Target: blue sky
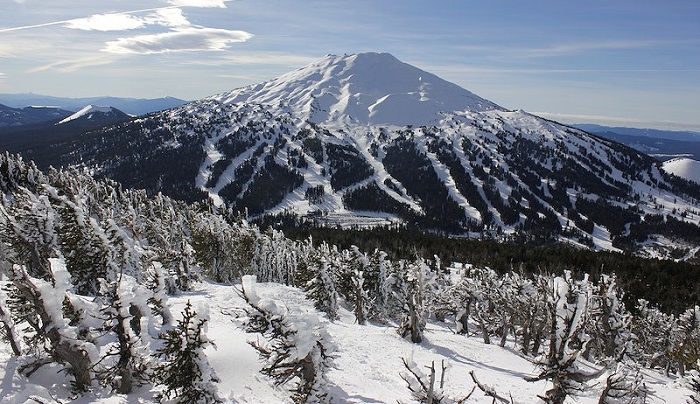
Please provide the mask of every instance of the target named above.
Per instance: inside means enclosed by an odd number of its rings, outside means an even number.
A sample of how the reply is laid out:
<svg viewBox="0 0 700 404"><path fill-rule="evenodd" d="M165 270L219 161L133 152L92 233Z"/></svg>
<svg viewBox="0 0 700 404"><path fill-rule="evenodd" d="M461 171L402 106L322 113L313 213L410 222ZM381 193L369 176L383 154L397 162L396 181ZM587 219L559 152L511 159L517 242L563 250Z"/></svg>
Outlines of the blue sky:
<svg viewBox="0 0 700 404"><path fill-rule="evenodd" d="M597 0L581 2L541 0L535 2L454 0L448 1L377 0L334 1L248 0L140 0L84 1L0 0L0 93L28 92L71 97L107 95L152 98L168 95L193 100L272 78L326 55L368 51L389 52L401 60L431 72L507 108L522 109L565 122L589 122L629 126L700 130L700 1Z"/></svg>

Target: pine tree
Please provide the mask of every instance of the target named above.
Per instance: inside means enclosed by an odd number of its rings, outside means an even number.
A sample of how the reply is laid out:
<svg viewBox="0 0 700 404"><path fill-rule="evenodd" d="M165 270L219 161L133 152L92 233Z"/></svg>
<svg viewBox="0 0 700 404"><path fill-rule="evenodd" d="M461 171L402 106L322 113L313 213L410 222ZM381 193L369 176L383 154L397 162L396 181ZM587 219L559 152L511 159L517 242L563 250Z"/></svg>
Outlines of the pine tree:
<svg viewBox="0 0 700 404"><path fill-rule="evenodd" d="M591 306L591 313L592 319L589 332L593 338L588 347L588 351L583 355L592 359L608 359L620 361L625 353L632 338L631 327L632 316L622 302L623 294L617 285L617 276L602 275L599 283L595 288Z"/></svg>
<svg viewBox="0 0 700 404"><path fill-rule="evenodd" d="M216 384L218 380L213 370L208 363L204 350L210 343L205 334L204 329L207 320L199 317L193 308L189 300L182 314L182 318L178 320L175 328L167 331L159 336L164 346L158 349L155 356L164 361L154 369L153 377L156 382L165 386L165 390L160 394L159 399L168 399L173 398L182 403L217 403L221 401L216 392Z"/></svg>
<svg viewBox="0 0 700 404"><path fill-rule="evenodd" d="M328 318L332 321L337 318L338 304L338 297L333 280L331 277L327 260L323 256L318 256L310 262L306 263L308 270L311 274L312 278L308 281L304 287L307 297L314 302L315 308L327 314Z"/></svg>

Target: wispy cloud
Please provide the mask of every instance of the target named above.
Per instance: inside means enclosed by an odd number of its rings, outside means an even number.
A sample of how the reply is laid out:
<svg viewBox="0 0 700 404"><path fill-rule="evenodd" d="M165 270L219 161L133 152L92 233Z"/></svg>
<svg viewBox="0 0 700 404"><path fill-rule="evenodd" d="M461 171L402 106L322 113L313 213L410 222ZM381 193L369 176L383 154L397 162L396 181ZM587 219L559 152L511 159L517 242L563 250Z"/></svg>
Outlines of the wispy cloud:
<svg viewBox="0 0 700 404"><path fill-rule="evenodd" d="M282 66L290 70L304 66L318 59L318 56L308 56L279 52L255 52L253 53L242 53L234 55L229 55L215 59L197 60L192 60L185 63L192 65L219 66L246 65L259 65Z"/></svg>
<svg viewBox="0 0 700 404"><path fill-rule="evenodd" d="M74 72L86 67L89 67L105 65L113 63L118 57L115 55L110 55L98 54L95 55L73 59L56 61L40 66L28 70L29 73L33 73L51 70L60 71L58 72L67 73Z"/></svg>
<svg viewBox="0 0 700 404"><path fill-rule="evenodd" d="M106 46L103 51L116 54L152 54L191 51L200 51L204 50L213 51L226 49L230 43L243 42L249 40L253 35L245 31L207 28L183 27L164 33L145 35L123 38L107 42Z"/></svg>
<svg viewBox="0 0 700 404"><path fill-rule="evenodd" d="M117 13L93 15L85 18L76 19L68 21L65 25L68 28L82 30L113 31L129 30L141 28L150 25L159 25L171 27L178 27L190 25L190 23L183 14L181 9L172 7L157 9L144 16L137 16L130 13Z"/></svg>
<svg viewBox="0 0 700 404"><path fill-rule="evenodd" d="M532 58L541 58L565 56L590 52L612 50L634 50L664 48L665 47L687 43L697 43L697 40L688 40L684 41L674 40L638 40L616 39L609 39L598 41L584 41L578 42L558 43L541 46L523 46L519 44L513 45L460 45L453 48L462 52L471 52L486 55L496 55L511 58L517 58L521 59Z"/></svg>

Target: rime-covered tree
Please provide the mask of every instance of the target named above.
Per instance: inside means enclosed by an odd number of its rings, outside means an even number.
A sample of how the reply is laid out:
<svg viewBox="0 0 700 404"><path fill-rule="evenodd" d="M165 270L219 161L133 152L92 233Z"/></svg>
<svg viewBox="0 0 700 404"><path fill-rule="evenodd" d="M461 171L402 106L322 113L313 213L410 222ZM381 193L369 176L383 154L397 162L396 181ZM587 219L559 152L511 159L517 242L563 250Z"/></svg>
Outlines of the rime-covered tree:
<svg viewBox="0 0 700 404"><path fill-rule="evenodd" d="M404 303L404 313L398 328L398 334L414 343L420 343L423 339L423 331L426 325L424 316L425 308L424 304L432 299L432 295L435 291L434 276L430 273L430 269L422 259L415 262L408 262L405 267L405 271L398 286L402 294L402 299Z"/></svg>
<svg viewBox="0 0 700 404"><path fill-rule="evenodd" d="M314 248L310 239L301 246L299 264L295 270L294 279L298 286L305 290L307 298L314 303L315 308L325 313L332 322L337 316L339 298L331 272L329 261L330 257L330 249L327 243L323 243L316 248Z"/></svg>
<svg viewBox="0 0 700 404"><path fill-rule="evenodd" d="M677 320L674 315L665 313L653 306L646 300L640 299L637 303L635 316L632 323L632 330L635 336L634 350L635 360L644 366L650 368L658 368L663 369L667 375L673 364L671 353L674 348L674 340L672 330L676 329Z"/></svg>
<svg viewBox="0 0 700 404"><path fill-rule="evenodd" d="M622 302L623 294L617 284L616 276L602 275L598 284L594 287L594 291L590 309L592 320L589 324L589 333L592 338L591 343L587 345L587 349L583 356L593 359L609 359L617 361L621 360L632 338L631 329L630 331L632 316Z"/></svg>
<svg viewBox="0 0 700 404"><path fill-rule="evenodd" d="M72 288L68 271L62 258L50 258L48 266L49 281L30 276L25 267L14 263L8 274L18 297L28 304L28 311L24 313L23 321L29 324L33 333L31 341L39 345L34 348L43 347L48 355L50 360L68 365L67 371L73 376L72 386L75 391L81 392L90 388L93 378L91 367L96 358L96 348L92 343L81 338L78 327L71 325L70 319L64 315L64 311L69 310L71 303L67 294ZM25 367L31 373L41 365L50 362L41 357L37 357L35 362ZM42 355L42 351L33 351L37 355Z"/></svg>
<svg viewBox="0 0 700 404"><path fill-rule="evenodd" d="M100 289L101 313L103 324L100 328L101 332L112 337L113 341L107 344L106 353L94 367L96 376L102 385L109 386L115 391L121 394L128 394L136 387L146 384L150 378L150 370L151 366L144 341L144 337L148 331L142 329L142 317L150 318L150 310L145 300L148 294L147 289L136 284L131 278L120 273L115 279L102 280Z"/></svg>
<svg viewBox="0 0 700 404"><path fill-rule="evenodd" d="M259 352L264 362L262 373L273 378L277 385L285 385L291 381L295 382L291 390L294 403L325 402L327 394L327 382L325 374L330 363L330 354L333 349L330 338L322 324L320 324L315 316L296 317L293 321L285 310L274 301L259 297L255 288L255 276L244 276L242 281L243 295L251 308L248 312L248 331L259 333L264 337L264 341L251 341L251 345Z"/></svg>
<svg viewBox="0 0 700 404"><path fill-rule="evenodd" d="M686 369L691 369L695 368L700 360L700 306L695 306L678 315L676 326L672 331L673 348L671 352L671 356L674 361L680 375L684 377Z"/></svg>
<svg viewBox="0 0 700 404"><path fill-rule="evenodd" d="M599 404L644 404L649 393L644 383L644 379L638 366L619 362L609 372L605 380L604 386L599 398Z"/></svg>
<svg viewBox="0 0 700 404"><path fill-rule="evenodd" d="M690 404L700 404L700 371L696 370L691 370L689 378L690 388L692 393L687 402Z"/></svg>
<svg viewBox="0 0 700 404"><path fill-rule="evenodd" d="M591 296L591 285L587 278L576 282L567 271L562 277L552 277L548 297L548 313L551 318L550 323L549 348L547 354L537 362L541 370L540 374L526 380L530 381L547 380L552 381L552 388L541 397L545 402L555 404L562 404L567 396L576 394L583 390L586 382L597 375L587 374L580 370L578 364L581 353L590 339L585 331L588 320Z"/></svg>

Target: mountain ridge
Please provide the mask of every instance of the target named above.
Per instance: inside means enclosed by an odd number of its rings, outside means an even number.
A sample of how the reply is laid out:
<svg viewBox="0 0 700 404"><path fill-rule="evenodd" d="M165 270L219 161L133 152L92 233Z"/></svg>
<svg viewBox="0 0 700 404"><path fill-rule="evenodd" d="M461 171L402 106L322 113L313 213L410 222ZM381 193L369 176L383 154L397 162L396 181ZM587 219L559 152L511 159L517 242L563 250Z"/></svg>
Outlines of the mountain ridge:
<svg viewBox="0 0 700 404"><path fill-rule="evenodd" d="M49 96L31 93L11 94L4 93L0 95L0 104L4 104L12 107L19 108L30 106L53 106L73 112L76 112L86 106L91 104L98 105L108 105L116 108L130 115L142 115L175 107L182 105L188 101L172 97L165 97L150 99L106 96L96 97L82 97L78 98L60 97Z"/></svg>
<svg viewBox="0 0 700 404"><path fill-rule="evenodd" d="M688 252L691 258L697 253L700 187L665 174L653 159L624 145L517 110L508 110L386 54L370 53L358 55L330 56L272 80L237 89L81 136L54 149L70 151L53 157L49 165L84 164L99 176L114 178L125 185L192 201L207 198L258 218L271 215L296 217L331 226L368 226L392 223L451 234L542 242L566 242L582 247L669 257L675 249Z"/></svg>

